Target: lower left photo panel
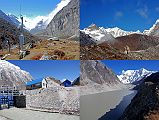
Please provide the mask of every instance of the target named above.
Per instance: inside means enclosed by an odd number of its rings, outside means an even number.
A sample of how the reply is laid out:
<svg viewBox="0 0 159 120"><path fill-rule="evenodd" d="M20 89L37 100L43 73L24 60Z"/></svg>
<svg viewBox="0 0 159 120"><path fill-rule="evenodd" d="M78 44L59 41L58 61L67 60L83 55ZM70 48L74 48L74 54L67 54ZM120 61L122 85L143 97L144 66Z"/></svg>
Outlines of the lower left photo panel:
<svg viewBox="0 0 159 120"><path fill-rule="evenodd" d="M54 61L35 61L31 60L27 61L14 60L6 61L0 60L0 120L80 120L80 87L79 89L80 83L80 60L73 60L67 61L63 60L59 61L60 60Z"/></svg>

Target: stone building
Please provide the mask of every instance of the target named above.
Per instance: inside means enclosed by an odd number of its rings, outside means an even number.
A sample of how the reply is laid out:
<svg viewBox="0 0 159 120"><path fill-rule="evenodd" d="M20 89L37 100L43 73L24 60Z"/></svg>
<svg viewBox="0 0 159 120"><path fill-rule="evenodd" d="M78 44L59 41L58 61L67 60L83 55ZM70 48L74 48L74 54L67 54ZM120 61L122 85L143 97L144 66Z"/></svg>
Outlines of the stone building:
<svg viewBox="0 0 159 120"><path fill-rule="evenodd" d="M49 88L57 86L60 86L61 82L60 80L56 80L55 78L51 77L47 77L43 79L42 82L42 88Z"/></svg>

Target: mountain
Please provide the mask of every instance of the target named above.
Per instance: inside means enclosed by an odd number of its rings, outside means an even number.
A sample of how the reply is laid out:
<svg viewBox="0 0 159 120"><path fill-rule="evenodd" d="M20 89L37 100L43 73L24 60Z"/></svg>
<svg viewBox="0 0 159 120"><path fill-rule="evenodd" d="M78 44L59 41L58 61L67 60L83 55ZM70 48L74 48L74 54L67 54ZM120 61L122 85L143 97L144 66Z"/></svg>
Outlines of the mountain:
<svg viewBox="0 0 159 120"><path fill-rule="evenodd" d="M93 45L94 44L95 45L96 44L96 40L91 37L87 34L83 33L85 32L80 31L80 43L81 47L83 45Z"/></svg>
<svg viewBox="0 0 159 120"><path fill-rule="evenodd" d="M124 60L129 59L129 60L133 59L132 57L126 54L121 52L119 49L114 48L110 45L111 44L106 42L99 44L94 43L96 42L92 42L93 37L92 39L89 35L86 35L84 34L81 40L81 34L80 37L80 59L83 60L102 60L106 59L111 60L116 60L116 59L120 60Z"/></svg>
<svg viewBox="0 0 159 120"><path fill-rule="evenodd" d="M112 70L105 66L101 61L85 60L86 61L81 61L81 64L80 68L81 72L80 79L81 90L81 94L91 94L99 92L104 92L114 90L120 89L125 87L120 81L116 75L112 72Z"/></svg>
<svg viewBox="0 0 159 120"><path fill-rule="evenodd" d="M112 41L115 39L113 38L124 37L134 34L142 35L153 36L159 36L159 18L154 25L148 30L143 31L145 32L140 32L139 30L135 32L131 31L125 31L117 27L111 28L98 27L94 24L90 25L89 27L84 29L85 30L80 30L91 37L96 40L97 44L99 41L100 43L108 41Z"/></svg>
<svg viewBox="0 0 159 120"><path fill-rule="evenodd" d="M19 27L21 23L20 24L19 18L12 14L8 14L8 15L3 12L4 11L0 10L0 18L5 20L11 24L16 25L14 26Z"/></svg>
<svg viewBox="0 0 159 120"><path fill-rule="evenodd" d="M146 30L145 29L144 34L154 36L159 36L159 18L154 25L148 30Z"/></svg>
<svg viewBox="0 0 159 120"><path fill-rule="evenodd" d="M58 4L57 5L56 7L49 15L45 16L39 16L35 18L35 22L33 24L31 19L26 20L32 24L32 26L31 26L28 24L27 26L31 33L35 34L39 32L41 32L46 29L46 28L51 21L54 17L57 13L58 15L58 12L64 8L64 7L68 5L68 3L72 0L60 0L62 1Z"/></svg>
<svg viewBox="0 0 159 120"><path fill-rule="evenodd" d="M159 76L159 72L152 74L145 79L144 80L142 84L140 84L138 92L135 97L131 100L131 102L125 110L121 116L119 120L158 120L159 118L159 79L158 81Z"/></svg>
<svg viewBox="0 0 159 120"><path fill-rule="evenodd" d="M12 14L8 14L8 16L17 27L18 27L22 24L21 23L18 17Z"/></svg>
<svg viewBox="0 0 159 120"><path fill-rule="evenodd" d="M25 82L30 81L32 80L32 76L30 75L31 74L25 71L20 69L19 67L12 64L7 61L4 61L0 60L0 85L3 86L20 86L25 84Z"/></svg>
<svg viewBox="0 0 159 120"><path fill-rule="evenodd" d="M104 29L103 28L99 28L94 24L91 25L87 28L81 31L84 33L88 35L94 39L94 42L99 43L101 43L107 41L113 41L114 39L113 35L109 33Z"/></svg>
<svg viewBox="0 0 159 120"><path fill-rule="evenodd" d="M115 49L119 49L119 50L124 52L125 51L125 47L128 46L131 52L132 51L136 51L148 49L148 48L153 47L159 44L159 37L154 36L150 36L139 34L132 34L130 35L118 37L116 39L114 42L110 43L112 47L117 48Z"/></svg>
<svg viewBox="0 0 159 120"><path fill-rule="evenodd" d="M121 82L125 84L136 83L140 82L142 79L152 74L153 73L155 73L155 71L149 71L143 68L139 70L132 70L122 71L122 74L120 75L118 75L118 77Z"/></svg>
<svg viewBox="0 0 159 120"><path fill-rule="evenodd" d="M47 24L46 25L43 19L41 20L36 24L35 28L33 28L29 31L33 34L38 33L40 31L44 30L46 28Z"/></svg>
<svg viewBox="0 0 159 120"><path fill-rule="evenodd" d="M18 45L19 41L19 36L21 32L20 31L17 27L16 25L12 24L4 19L0 18L0 26L1 24L0 29L0 37L1 39L1 35L2 37L5 30L5 35L8 36L6 37L10 39L11 46L14 45ZM37 41L38 39L39 38L35 37L27 31L24 31L25 41L25 43L28 43L33 41ZM0 50L2 47L1 45L2 41L0 38Z"/></svg>
<svg viewBox="0 0 159 120"><path fill-rule="evenodd" d="M101 62L99 61L94 61L88 60L86 61L81 61L81 77L80 77L81 79L80 83L81 85L94 84L106 84L111 85L120 83L120 82L116 75L108 68Z"/></svg>
<svg viewBox="0 0 159 120"><path fill-rule="evenodd" d="M13 22L11 18L14 18L7 15L2 11L0 9L0 18L5 20L11 24L15 25L17 24Z"/></svg>
<svg viewBox="0 0 159 120"><path fill-rule="evenodd" d="M48 37L50 36L62 38L68 38L73 36L78 38L79 36L79 0L71 0L70 2L57 13L48 25L46 29L43 31L39 33L39 35L48 36Z"/></svg>
<svg viewBox="0 0 159 120"><path fill-rule="evenodd" d="M115 40L115 38L123 36L125 36L133 34L142 34L140 31L134 32L125 31L117 27L113 28L108 28L106 29L102 27L98 27L94 24L91 25L87 28L83 29L85 30L80 30L83 32L96 40L96 42L101 43L107 41L111 41Z"/></svg>

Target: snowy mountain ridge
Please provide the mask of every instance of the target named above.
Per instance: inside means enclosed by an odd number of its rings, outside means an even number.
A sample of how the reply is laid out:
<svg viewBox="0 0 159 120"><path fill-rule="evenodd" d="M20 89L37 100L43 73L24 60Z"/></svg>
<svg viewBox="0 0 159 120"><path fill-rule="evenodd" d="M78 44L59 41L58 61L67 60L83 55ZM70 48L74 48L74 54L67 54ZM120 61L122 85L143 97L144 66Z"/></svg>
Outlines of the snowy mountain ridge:
<svg viewBox="0 0 159 120"><path fill-rule="evenodd" d="M159 18L155 23L149 30L146 30L142 33L144 34L149 35L159 36Z"/></svg>
<svg viewBox="0 0 159 120"><path fill-rule="evenodd" d="M139 70L129 70L125 71L123 70L121 75L117 75L120 81L125 84L137 83L138 82L143 78L148 76L151 75L151 74L157 72L155 71L149 71L143 68Z"/></svg>
<svg viewBox="0 0 159 120"><path fill-rule="evenodd" d="M0 85L4 85L15 86L21 85L28 81L31 81L33 79L29 72L27 72L23 70L19 69L21 68L15 65L10 63L11 62L0 60Z"/></svg>
<svg viewBox="0 0 159 120"><path fill-rule="evenodd" d="M140 32L139 30L134 32L135 31L125 31L117 27L111 28L98 27L94 24L90 25L89 27L82 30L80 31L88 35L97 41L95 41L95 42L99 43L97 42L111 41L118 37L125 36L133 34L137 34L146 35L151 36L149 35L159 36L159 18L154 25L148 30L143 31L145 32Z"/></svg>

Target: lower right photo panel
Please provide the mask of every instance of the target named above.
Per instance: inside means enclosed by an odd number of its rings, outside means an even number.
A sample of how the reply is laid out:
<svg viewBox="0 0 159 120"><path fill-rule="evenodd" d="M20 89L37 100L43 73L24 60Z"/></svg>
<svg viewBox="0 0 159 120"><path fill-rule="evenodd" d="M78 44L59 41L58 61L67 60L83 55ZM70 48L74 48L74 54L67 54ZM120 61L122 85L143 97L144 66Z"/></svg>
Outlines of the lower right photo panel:
<svg viewBox="0 0 159 120"><path fill-rule="evenodd" d="M155 60L100 60L102 61L96 60L83 60L81 62L80 85L81 83L80 94L81 94L80 101L80 120L159 120L159 71L158 73L159 67L159 61Z"/></svg>

